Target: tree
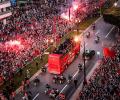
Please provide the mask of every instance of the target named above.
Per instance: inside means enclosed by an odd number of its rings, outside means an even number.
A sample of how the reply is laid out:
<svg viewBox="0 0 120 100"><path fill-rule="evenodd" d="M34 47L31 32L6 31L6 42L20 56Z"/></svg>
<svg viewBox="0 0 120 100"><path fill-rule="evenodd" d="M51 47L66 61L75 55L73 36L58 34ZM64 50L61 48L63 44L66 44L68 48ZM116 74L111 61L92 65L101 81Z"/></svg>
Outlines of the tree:
<svg viewBox="0 0 120 100"><path fill-rule="evenodd" d="M118 7L119 8L113 7L105 11L105 13L103 15L104 21L108 23L112 24L120 28L120 8Z"/></svg>

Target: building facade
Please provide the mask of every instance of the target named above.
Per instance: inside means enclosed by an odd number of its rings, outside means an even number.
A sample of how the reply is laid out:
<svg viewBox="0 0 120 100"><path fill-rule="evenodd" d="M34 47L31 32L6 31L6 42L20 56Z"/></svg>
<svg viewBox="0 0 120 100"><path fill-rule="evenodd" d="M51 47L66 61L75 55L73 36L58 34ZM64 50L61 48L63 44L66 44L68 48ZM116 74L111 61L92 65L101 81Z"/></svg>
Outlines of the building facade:
<svg viewBox="0 0 120 100"><path fill-rule="evenodd" d="M6 21L8 17L12 15L11 6L10 0L0 0L0 22L3 22L1 23L6 24Z"/></svg>

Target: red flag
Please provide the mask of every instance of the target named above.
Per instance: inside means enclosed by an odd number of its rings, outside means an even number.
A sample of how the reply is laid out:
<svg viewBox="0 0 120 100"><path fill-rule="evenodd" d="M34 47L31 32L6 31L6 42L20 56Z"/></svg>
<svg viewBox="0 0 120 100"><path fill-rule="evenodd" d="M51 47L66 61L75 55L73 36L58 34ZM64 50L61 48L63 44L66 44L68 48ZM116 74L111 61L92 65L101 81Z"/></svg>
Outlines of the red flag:
<svg viewBox="0 0 120 100"><path fill-rule="evenodd" d="M103 53L105 57L109 57L114 58L116 53L115 52L114 50L110 50L110 49L106 47L106 48L103 49Z"/></svg>
<svg viewBox="0 0 120 100"><path fill-rule="evenodd" d="M108 48L104 48L103 51L103 53L105 57L109 57L109 49Z"/></svg>

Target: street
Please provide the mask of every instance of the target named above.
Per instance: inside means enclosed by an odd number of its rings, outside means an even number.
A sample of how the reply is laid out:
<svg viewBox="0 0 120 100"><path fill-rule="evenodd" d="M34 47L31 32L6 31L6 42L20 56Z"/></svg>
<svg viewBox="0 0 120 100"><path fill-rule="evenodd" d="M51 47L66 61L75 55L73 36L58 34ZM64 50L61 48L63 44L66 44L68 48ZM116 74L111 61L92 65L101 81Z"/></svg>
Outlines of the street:
<svg viewBox="0 0 120 100"><path fill-rule="evenodd" d="M111 25L104 22L102 17L100 17L97 21L95 25L96 25L96 29L94 32L90 26L85 32L85 34L89 31L91 33L90 38L86 38L84 34L85 40L85 47L86 49L95 50L96 52L100 52L100 55L98 55L96 54L94 58L92 60L88 61L86 61L86 74L88 74L93 67L97 60L101 58L103 56L102 49L103 51L102 47L103 49L103 44L108 44L114 41L115 39L114 26ZM50 99L47 95L46 96L44 92L46 89L45 85L48 84L52 87L57 89L62 92L64 91L67 93L65 93L67 97L67 100L68 100L75 91L74 85L73 84L69 84L69 86L66 81L64 84L59 84L61 85L53 83L52 80L53 75L47 72L48 73L43 73L39 75L38 74L38 79L39 77L41 83L40 84L38 87L35 87L32 82L29 90L32 92L33 100L40 100L41 97L42 99L43 100L48 100ZM79 58L76 58L73 62L63 74L67 79L68 75L72 75L74 79L75 77L79 80L78 83L79 85L83 80L83 72L80 72L78 75L78 64L81 63L82 65L83 61L81 57L81 55L83 51L83 37L80 36L80 37L82 43L81 52L78 57ZM97 45L94 41L97 34L100 38L100 41ZM16 98L16 100L21 100L22 96L20 95L19 94Z"/></svg>

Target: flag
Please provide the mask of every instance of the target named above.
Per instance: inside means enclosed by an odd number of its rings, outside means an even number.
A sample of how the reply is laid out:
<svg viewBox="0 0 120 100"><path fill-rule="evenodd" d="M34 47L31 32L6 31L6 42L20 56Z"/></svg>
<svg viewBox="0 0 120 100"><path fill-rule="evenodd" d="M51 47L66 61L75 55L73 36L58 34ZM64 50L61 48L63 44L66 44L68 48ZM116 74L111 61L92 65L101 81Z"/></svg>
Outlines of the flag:
<svg viewBox="0 0 120 100"><path fill-rule="evenodd" d="M107 57L114 58L116 53L115 52L115 51L110 49L107 47L106 47L103 49L103 53L105 57Z"/></svg>

